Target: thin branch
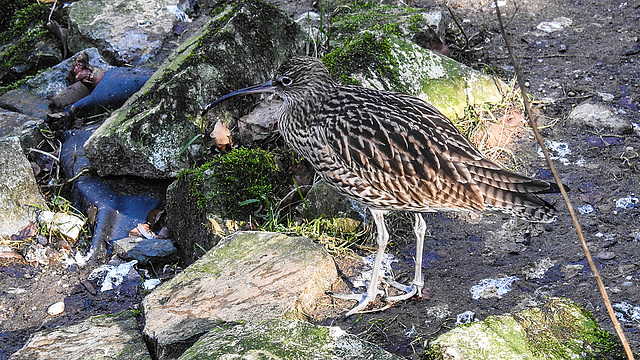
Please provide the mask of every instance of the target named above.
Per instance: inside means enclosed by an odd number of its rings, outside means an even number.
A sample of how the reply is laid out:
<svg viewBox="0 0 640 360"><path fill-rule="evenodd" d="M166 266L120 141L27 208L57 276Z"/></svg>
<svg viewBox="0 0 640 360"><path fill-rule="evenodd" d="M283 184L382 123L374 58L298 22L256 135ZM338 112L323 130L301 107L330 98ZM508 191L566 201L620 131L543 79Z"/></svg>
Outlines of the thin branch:
<svg viewBox="0 0 640 360"><path fill-rule="evenodd" d="M566 203L575 228L583 250L602 296L602 298L615 329L621 341L629 360L633 360L634 356L622 329L616 317L604 285L602 280L590 253L574 210L567 193L551 160L533 115L523 84L524 82L521 71L502 22L500 9L496 0L493 0L496 6L497 16L501 31L503 37L515 69L516 75L521 91L526 113L529 119L531 127L546 159L548 165Z"/></svg>
<svg viewBox="0 0 640 360"><path fill-rule="evenodd" d="M466 33L458 21L455 15L449 6L446 6L446 7L450 14L455 24L460 31L465 41L465 45L463 49L468 49L469 45L469 38L468 38Z"/></svg>
<svg viewBox="0 0 640 360"><path fill-rule="evenodd" d="M38 149L32 148L28 148L27 150L31 152L35 152L52 158L55 162L59 162L60 161L59 158L52 154Z"/></svg>

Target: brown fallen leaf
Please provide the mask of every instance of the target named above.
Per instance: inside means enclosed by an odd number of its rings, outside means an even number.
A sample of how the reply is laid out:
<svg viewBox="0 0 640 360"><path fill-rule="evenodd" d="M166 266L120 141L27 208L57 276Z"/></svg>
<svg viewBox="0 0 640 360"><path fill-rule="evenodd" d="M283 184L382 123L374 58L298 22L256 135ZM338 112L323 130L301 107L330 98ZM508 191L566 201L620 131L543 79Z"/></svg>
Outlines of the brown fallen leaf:
<svg viewBox="0 0 640 360"><path fill-rule="evenodd" d="M135 236L142 237L149 239L156 238L156 236L150 229L149 225L147 224L143 224L141 223L135 228L129 232L130 237L131 236Z"/></svg>
<svg viewBox="0 0 640 360"><path fill-rule="evenodd" d="M233 145L232 142L231 132L226 124L219 120L215 123L214 129L209 136L215 141L215 145L221 150L225 151Z"/></svg>
<svg viewBox="0 0 640 360"><path fill-rule="evenodd" d="M16 234L11 235L11 240L16 241L21 241L35 235L36 231L36 227L35 223L31 222L30 224L25 226L19 230Z"/></svg>

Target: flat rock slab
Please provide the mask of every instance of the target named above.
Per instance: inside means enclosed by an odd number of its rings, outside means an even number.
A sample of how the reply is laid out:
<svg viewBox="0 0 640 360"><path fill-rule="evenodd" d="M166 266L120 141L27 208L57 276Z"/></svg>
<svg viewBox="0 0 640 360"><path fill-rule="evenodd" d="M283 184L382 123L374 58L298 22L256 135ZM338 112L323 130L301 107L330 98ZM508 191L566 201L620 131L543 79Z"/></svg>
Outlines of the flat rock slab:
<svg viewBox="0 0 640 360"><path fill-rule="evenodd" d="M136 319L128 310L117 314L92 317L77 324L38 332L33 334L25 346L8 359L13 360L25 360L54 359L75 360L88 359L105 360L109 359L120 360L151 360L150 356L138 328Z"/></svg>
<svg viewBox="0 0 640 360"><path fill-rule="evenodd" d="M601 330L591 314L568 299L553 299L543 306L529 309L519 313L488 317L483 321L460 326L440 336L431 343L430 358L460 360L493 360L522 359L541 360L584 359L607 358L607 354L624 354L615 336Z"/></svg>
<svg viewBox="0 0 640 360"><path fill-rule="evenodd" d="M35 180L31 166L24 154L18 137L11 137L0 141L0 234L7 235L11 235L17 232L21 228L36 220L36 211L40 209L46 209L46 204L42 196Z"/></svg>
<svg viewBox="0 0 640 360"><path fill-rule="evenodd" d="M355 336L345 332L338 327L331 327L317 326L307 323L288 319L271 319L260 322L238 325L212 330L201 338L179 358L180 360L233 359L295 359L316 360L343 359L362 360L366 359L389 360L400 360L401 358Z"/></svg>
<svg viewBox="0 0 640 360"><path fill-rule="evenodd" d="M140 237L128 237L114 241L114 251L122 258L126 260L137 260L141 265L145 265L151 262L156 263L161 263L173 258L177 251L171 239L148 239Z"/></svg>
<svg viewBox="0 0 640 360"><path fill-rule="evenodd" d="M160 359L175 358L203 334L222 322L253 322L285 315L295 317L317 306L318 300L331 285L339 279L333 261L323 247L309 238L293 237L275 233L261 232L239 232L227 238L170 281L160 286L144 299L142 305L146 320L144 334L156 343L156 351Z"/></svg>

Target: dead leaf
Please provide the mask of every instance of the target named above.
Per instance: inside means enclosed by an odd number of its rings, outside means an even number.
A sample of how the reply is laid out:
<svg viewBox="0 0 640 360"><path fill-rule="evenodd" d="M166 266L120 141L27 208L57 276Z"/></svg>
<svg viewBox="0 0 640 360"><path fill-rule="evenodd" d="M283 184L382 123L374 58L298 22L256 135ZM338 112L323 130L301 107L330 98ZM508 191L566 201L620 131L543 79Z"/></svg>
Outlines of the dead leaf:
<svg viewBox="0 0 640 360"><path fill-rule="evenodd" d="M218 119L215 125L213 130L210 135L214 140L216 145L219 149L224 151L233 145L232 142L231 133L227 125Z"/></svg>
<svg viewBox="0 0 640 360"><path fill-rule="evenodd" d="M151 239L156 238L156 236L150 229L148 224L143 224L141 223L135 228L129 232L129 235L132 236L145 237L143 238Z"/></svg>
<svg viewBox="0 0 640 360"><path fill-rule="evenodd" d="M15 234L11 235L11 240L16 241L21 241L35 235L36 231L36 227L35 223L31 222L30 224L22 228Z"/></svg>

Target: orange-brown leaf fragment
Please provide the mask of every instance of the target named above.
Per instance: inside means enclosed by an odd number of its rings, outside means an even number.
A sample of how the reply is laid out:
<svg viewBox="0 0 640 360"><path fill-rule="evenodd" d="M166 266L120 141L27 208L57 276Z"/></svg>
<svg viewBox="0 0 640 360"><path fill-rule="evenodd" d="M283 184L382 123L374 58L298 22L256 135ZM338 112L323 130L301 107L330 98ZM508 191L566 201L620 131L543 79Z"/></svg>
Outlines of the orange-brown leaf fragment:
<svg viewBox="0 0 640 360"><path fill-rule="evenodd" d="M232 142L231 132L226 124L219 120L215 124L214 129L210 135L214 140L217 147L221 150L225 151L233 145Z"/></svg>

